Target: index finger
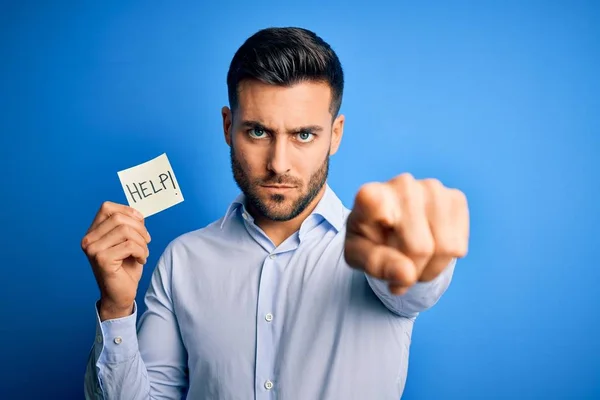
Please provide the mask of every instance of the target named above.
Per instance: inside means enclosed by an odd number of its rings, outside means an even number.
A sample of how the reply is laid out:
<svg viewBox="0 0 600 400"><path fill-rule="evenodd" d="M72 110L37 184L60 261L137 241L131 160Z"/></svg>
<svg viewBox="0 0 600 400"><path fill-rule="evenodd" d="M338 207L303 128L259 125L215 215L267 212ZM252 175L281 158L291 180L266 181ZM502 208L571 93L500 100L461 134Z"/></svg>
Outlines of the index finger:
<svg viewBox="0 0 600 400"><path fill-rule="evenodd" d="M358 192L356 196L353 217L355 223L362 224L376 225L387 227L393 227L399 218L400 211L392 188L386 183L373 182L363 185Z"/></svg>
<svg viewBox="0 0 600 400"><path fill-rule="evenodd" d="M88 231L89 232L94 229L103 222L111 216L117 213L121 213L132 217L141 221L144 221L144 217L140 212L135 209L131 207L126 205L108 201L103 202L92 223Z"/></svg>

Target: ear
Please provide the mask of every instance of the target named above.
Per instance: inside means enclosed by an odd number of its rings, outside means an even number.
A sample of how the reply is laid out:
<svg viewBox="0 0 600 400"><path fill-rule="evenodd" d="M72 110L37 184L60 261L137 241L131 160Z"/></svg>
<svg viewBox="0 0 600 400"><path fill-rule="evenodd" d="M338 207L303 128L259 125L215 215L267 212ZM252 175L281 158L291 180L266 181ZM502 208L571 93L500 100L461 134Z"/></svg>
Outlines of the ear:
<svg viewBox="0 0 600 400"><path fill-rule="evenodd" d="M344 115L340 115L333 121L332 132L332 137L330 147L330 156L334 155L337 151L340 145L342 139L345 119Z"/></svg>
<svg viewBox="0 0 600 400"><path fill-rule="evenodd" d="M231 110L225 105L222 109L223 129L226 143L230 146L232 145L232 135L233 118L233 114Z"/></svg>

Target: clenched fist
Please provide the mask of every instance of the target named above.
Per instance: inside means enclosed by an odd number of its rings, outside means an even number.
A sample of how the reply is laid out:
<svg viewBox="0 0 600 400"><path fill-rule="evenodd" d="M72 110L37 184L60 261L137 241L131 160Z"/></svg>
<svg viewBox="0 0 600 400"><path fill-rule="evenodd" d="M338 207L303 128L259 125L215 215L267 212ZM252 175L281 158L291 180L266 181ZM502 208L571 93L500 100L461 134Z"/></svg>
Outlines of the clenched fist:
<svg viewBox="0 0 600 400"><path fill-rule="evenodd" d="M351 267L363 270L371 276L387 281L391 292L397 295L403 295L414 283L430 281L437 277L454 258L461 258L467 254L469 235L469 215L466 197L461 191L445 187L436 179L416 180L409 174L402 174L384 183L370 183L363 186L356 195L354 207L348 219L345 243L345 259Z"/></svg>
<svg viewBox="0 0 600 400"><path fill-rule="evenodd" d="M81 247L89 260L101 293L99 311L101 320L117 318L131 315L139 281L142 275L143 266L146 262L149 252L147 245L150 241L150 236L145 227L143 216L133 208L123 205L105 201L101 207L81 243Z"/></svg>

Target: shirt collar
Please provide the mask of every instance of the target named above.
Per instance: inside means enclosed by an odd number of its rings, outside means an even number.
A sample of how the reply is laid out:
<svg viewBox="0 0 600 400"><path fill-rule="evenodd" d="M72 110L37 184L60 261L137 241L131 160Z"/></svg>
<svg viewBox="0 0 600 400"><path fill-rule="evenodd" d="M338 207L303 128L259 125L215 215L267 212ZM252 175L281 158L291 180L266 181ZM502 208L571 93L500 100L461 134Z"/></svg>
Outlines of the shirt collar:
<svg viewBox="0 0 600 400"><path fill-rule="evenodd" d="M226 222L234 212L236 212L239 207L244 207L245 201L245 195L241 192L233 201L229 206L224 216L220 225L221 230Z"/></svg>
<svg viewBox="0 0 600 400"><path fill-rule="evenodd" d="M318 215L322 217L332 225L338 232L341 230L344 223L344 208L341 201L327 183L326 184L325 193L311 214L312 215ZM246 199L244 194L241 192L229 206L220 224L221 230L225 223L231 216L235 212L241 207L245 212L245 203Z"/></svg>
<svg viewBox="0 0 600 400"><path fill-rule="evenodd" d="M311 215L319 215L331 224L338 232L341 230L344 223L344 213L343 206L340 200L327 183L325 193L313 211Z"/></svg>

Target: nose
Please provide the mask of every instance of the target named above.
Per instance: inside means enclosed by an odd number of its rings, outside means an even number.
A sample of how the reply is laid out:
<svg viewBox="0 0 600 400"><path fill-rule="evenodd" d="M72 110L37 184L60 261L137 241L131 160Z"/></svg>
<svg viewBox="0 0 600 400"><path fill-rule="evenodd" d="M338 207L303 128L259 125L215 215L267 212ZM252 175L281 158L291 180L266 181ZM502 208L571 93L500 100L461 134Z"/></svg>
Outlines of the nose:
<svg viewBox="0 0 600 400"><path fill-rule="evenodd" d="M278 138L273 141L269 152L269 156L267 166L268 169L276 175L283 175L287 173L291 170L291 162L287 141Z"/></svg>

